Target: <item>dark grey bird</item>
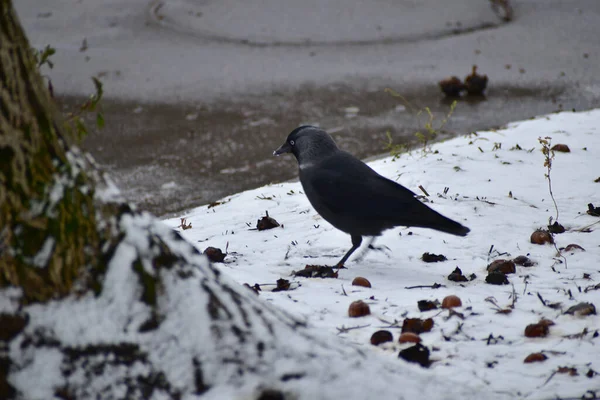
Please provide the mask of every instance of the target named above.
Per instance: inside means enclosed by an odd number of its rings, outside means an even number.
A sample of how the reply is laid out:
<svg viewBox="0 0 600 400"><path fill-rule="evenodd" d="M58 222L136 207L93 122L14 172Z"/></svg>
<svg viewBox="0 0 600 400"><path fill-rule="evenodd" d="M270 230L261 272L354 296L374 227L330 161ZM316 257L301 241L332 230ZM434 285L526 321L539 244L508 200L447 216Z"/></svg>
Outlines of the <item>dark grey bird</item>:
<svg viewBox="0 0 600 400"><path fill-rule="evenodd" d="M293 130L288 136L284 144L274 151L274 156L290 152L296 157L299 168L299 177L305 193L315 210L334 227L351 235L352 246L338 263L336 267L343 267L345 262L361 244L363 236L380 236L384 230L400 226L430 228L455 235L466 236L470 229L436 212L417 199L413 192L399 184L380 175L363 162L346 152L339 149L332 137L321 129L311 126L302 126Z"/></svg>

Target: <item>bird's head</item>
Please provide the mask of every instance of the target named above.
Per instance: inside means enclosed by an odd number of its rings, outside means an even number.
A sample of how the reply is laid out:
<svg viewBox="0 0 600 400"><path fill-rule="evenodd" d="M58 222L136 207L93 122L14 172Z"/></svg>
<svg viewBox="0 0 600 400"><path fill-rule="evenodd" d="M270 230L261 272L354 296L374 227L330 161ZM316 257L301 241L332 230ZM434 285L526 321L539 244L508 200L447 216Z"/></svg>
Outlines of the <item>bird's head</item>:
<svg viewBox="0 0 600 400"><path fill-rule="evenodd" d="M302 126L293 130L288 136L284 144L279 147L273 154L278 156L285 153L292 153L296 158L301 169L311 165L339 150L335 142L330 135L323 130L313 126Z"/></svg>

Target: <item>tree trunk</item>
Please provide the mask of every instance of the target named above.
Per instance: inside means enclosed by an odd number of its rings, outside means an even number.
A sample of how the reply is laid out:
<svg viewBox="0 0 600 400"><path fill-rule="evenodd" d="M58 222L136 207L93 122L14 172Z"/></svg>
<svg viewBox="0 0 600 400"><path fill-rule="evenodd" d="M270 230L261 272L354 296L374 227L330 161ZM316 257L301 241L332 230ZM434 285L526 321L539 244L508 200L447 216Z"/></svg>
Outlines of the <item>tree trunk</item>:
<svg viewBox="0 0 600 400"><path fill-rule="evenodd" d="M120 399L179 398L249 399L390 398L428 397L443 389L451 399L461 397L460 389L431 385L431 376L402 365L384 363L334 338L324 338L311 332L303 322L260 300L254 293L221 275L194 247L149 214L133 211L87 157L77 149L72 133L55 108L9 0L0 1L0 398ZM399 378L413 382L409 388L397 382Z"/></svg>
<svg viewBox="0 0 600 400"><path fill-rule="evenodd" d="M56 296L63 296L69 292L82 267L96 268L98 264L98 252L101 241L96 228L93 182L83 167L83 158L76 156L69 159L69 146L73 139L51 100L45 84L39 73L28 42L14 12L10 1L0 0L0 230L0 287L14 285L23 288L23 302L44 300Z"/></svg>

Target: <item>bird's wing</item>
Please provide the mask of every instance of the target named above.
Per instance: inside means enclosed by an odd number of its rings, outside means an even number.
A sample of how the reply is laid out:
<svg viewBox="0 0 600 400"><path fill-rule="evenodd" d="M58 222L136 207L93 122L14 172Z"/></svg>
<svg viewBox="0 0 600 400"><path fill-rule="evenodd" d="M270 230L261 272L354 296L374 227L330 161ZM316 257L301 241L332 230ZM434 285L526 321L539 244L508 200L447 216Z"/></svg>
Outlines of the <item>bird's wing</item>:
<svg viewBox="0 0 600 400"><path fill-rule="evenodd" d="M380 175L361 161L344 153L340 153L307 170L301 172L301 179L307 195L314 205L318 204L322 207L335 214L352 216L356 218L388 218L396 216L398 212L406 212L415 207L419 207L423 204L415 198L415 194L408 189Z"/></svg>

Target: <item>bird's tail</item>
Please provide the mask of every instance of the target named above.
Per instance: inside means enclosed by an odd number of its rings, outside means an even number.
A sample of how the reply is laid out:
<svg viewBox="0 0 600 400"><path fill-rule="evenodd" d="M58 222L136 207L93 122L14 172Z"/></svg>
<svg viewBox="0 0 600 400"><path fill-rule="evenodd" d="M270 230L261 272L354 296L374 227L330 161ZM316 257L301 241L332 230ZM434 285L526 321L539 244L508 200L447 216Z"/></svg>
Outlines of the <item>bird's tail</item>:
<svg viewBox="0 0 600 400"><path fill-rule="evenodd" d="M422 203L419 203L424 207L417 212L418 217L414 223L405 225L432 229L440 231L459 236L465 236L470 232L469 228L451 219L444 216Z"/></svg>

